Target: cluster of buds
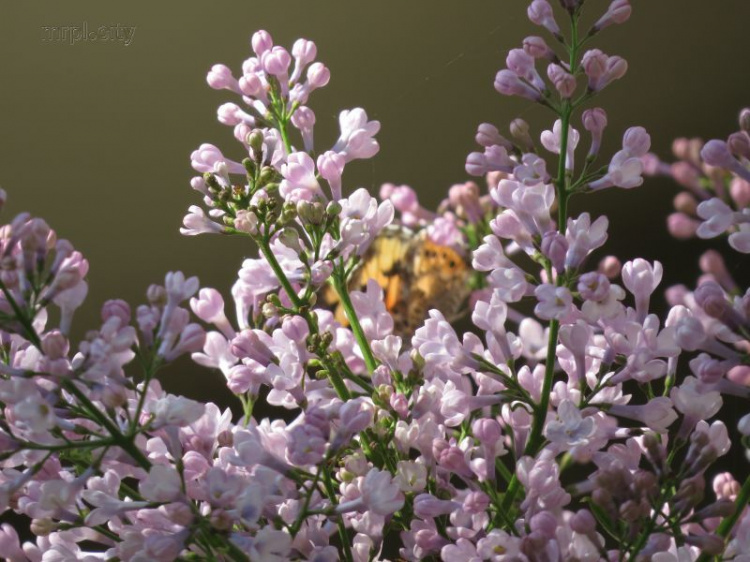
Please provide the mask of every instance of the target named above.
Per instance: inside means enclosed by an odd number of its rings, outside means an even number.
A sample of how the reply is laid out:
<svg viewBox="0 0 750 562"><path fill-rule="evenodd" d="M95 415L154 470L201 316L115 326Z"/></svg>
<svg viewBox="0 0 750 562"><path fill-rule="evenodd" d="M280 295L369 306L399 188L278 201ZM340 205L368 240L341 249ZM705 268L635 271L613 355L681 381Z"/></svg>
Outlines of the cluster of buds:
<svg viewBox="0 0 750 562"><path fill-rule="evenodd" d="M750 108L745 108L740 113L739 120L740 130L729 135L726 141L715 139L704 144L700 139L679 138L674 141L672 149L677 161L671 164L663 163L652 153L643 158L646 172L653 175L669 175L683 188L674 198L675 212L668 217L667 222L670 233L678 239L688 239L695 236L706 239L727 235L729 244L734 250L745 254L750 253Z"/></svg>

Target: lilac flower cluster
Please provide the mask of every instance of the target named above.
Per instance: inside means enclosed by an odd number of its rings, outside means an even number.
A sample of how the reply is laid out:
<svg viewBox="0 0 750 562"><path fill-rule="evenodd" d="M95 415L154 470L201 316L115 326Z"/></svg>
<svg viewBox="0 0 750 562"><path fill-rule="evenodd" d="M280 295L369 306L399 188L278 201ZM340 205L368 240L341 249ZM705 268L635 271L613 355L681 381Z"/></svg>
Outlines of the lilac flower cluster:
<svg viewBox="0 0 750 562"><path fill-rule="evenodd" d="M177 271L147 290L147 302L134 310L118 299L103 304L102 323L71 351L70 322L86 296L88 262L41 220L21 214L0 230L0 509L28 516L35 541L22 542L13 526L0 526L0 555L13 562L190 560L360 562L391 559L481 562L626 561L750 560L750 472L715 472L715 462L734 448L750 449L750 414L732 422L722 411L726 395L750 400L750 291L743 292L714 252L701 258L705 274L693 291L682 285L668 289L669 313L661 320L650 303L662 280L662 264L638 258L623 264L613 255L588 263L607 240L608 218L568 214L568 202L575 194L641 185L644 172L669 171L685 188L671 230L706 237L728 233L732 248L748 253L749 112L741 113L741 131L720 142L677 141L678 163L667 167L650 154L650 136L639 126L624 131L621 149L598 164L608 115L588 102L627 72L626 60L586 46L603 30L630 18L629 0L614 0L584 33L581 0L561 0L559 14L547 0L532 0L527 16L551 35L555 47L535 35L510 52L494 83L499 94L524 97L551 110L555 121L537 136L521 118L511 122L508 139L493 124L481 123L465 171L487 179L486 195L475 182L455 184L435 213L421 206L413 188L384 183L377 200L364 189L344 189L343 171L350 162L377 154L379 124L359 108L340 112L340 136L321 150L309 97L331 77L310 40L298 39L289 52L259 30L238 78L223 64L210 68L208 84L239 96L243 105L225 103L217 112L241 146L239 160L230 160L215 145L203 144L190 156L204 206L190 206L181 233L246 236L259 252L243 262L232 290L229 317L222 294ZM459 334L438 308L430 309L413 333L399 334L394 321L401 295L375 277L359 288L351 284L392 224L419 230L436 247L452 248L470 264L472 293L465 307L473 328ZM222 375L244 409L239 420L216 406L165 393L157 380L160 368L184 354ZM452 270L411 271L399 279L406 284L449 277ZM273 419L253 416L260 402L284 412ZM394 277L409 264L395 264L381 276Z"/></svg>
<svg viewBox="0 0 750 562"><path fill-rule="evenodd" d="M726 141L715 139L704 144L700 139L679 138L674 141L672 149L678 161L671 164L662 163L655 154L647 154L643 162L647 173L669 175L684 189L674 199L675 212L669 216L667 222L670 233L678 239L700 238L708 239L727 234L729 244L734 250L746 254L750 253L750 107L741 111L739 119L740 130L731 134Z"/></svg>

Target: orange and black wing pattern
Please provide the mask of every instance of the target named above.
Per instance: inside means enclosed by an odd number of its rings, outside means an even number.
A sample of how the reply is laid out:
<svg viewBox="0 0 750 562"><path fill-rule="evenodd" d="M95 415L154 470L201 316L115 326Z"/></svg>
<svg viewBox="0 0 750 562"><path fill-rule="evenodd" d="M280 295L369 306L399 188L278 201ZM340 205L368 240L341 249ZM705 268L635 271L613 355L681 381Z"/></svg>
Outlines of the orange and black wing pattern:
<svg viewBox="0 0 750 562"><path fill-rule="evenodd" d="M375 240L364 256L360 265L353 274L350 284L351 290L364 290L371 278L383 289L386 308L394 318L394 334L402 336L409 335L422 324L430 309L439 309L449 321L457 319L465 312L464 304L470 290L469 285L470 268L465 259L454 249L434 243L426 235L425 231L416 232L400 227L389 227ZM344 325L348 324L342 307L333 288L327 287L323 294L323 299L326 304L336 309L336 319Z"/></svg>

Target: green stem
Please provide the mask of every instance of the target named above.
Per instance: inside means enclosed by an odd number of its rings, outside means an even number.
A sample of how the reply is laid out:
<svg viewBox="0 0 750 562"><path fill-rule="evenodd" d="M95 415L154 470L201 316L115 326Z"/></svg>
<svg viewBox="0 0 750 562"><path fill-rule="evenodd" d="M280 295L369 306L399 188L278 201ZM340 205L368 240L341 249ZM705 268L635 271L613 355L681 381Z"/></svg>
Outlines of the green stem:
<svg viewBox="0 0 750 562"><path fill-rule="evenodd" d="M569 51L570 69L571 73L575 74L578 66L577 55L578 50L583 43L578 43L578 14L576 13L571 18L571 43Z"/></svg>
<svg viewBox="0 0 750 562"><path fill-rule="evenodd" d="M68 451L78 449L94 449L106 447L117 446L116 442L110 439L102 439L104 440L88 441L69 441L61 445L43 445L26 441L19 441L19 449L41 450L55 452Z"/></svg>
<svg viewBox="0 0 750 562"><path fill-rule="evenodd" d="M298 312L303 307L303 303L292 286L270 248L269 242L265 237L256 241L260 249L286 293Z"/></svg>
<svg viewBox="0 0 750 562"><path fill-rule="evenodd" d="M243 409L244 414L243 419L243 423L246 428L251 420L255 402L255 397L248 395L246 398L242 399Z"/></svg>
<svg viewBox="0 0 750 562"><path fill-rule="evenodd" d="M510 482L514 476L504 464L500 458L496 458L495 465L496 470L507 483L511 483Z"/></svg>
<svg viewBox="0 0 750 562"><path fill-rule="evenodd" d="M203 547L206 551L206 555L209 555L214 548L225 553L232 560L239 562L250 562L250 558L232 542L230 538L217 533L210 526L206 520L202 519L196 534L203 537L209 548Z"/></svg>
<svg viewBox="0 0 750 562"><path fill-rule="evenodd" d="M233 560L240 562L250 562L250 558L233 543L230 538L226 537L223 540L222 550L226 550L227 555ZM209 531L207 532L211 533L214 531Z"/></svg>
<svg viewBox="0 0 750 562"><path fill-rule="evenodd" d="M298 516L292 525L289 530L292 537L296 537L296 535L299 531L305 518L309 515L309 511L308 511L311 500L320 479L321 472L328 469L327 465L330 459L326 458L321 464L316 473L308 494L306 496Z"/></svg>
<svg viewBox="0 0 750 562"><path fill-rule="evenodd" d="M329 379L337 393L340 398L345 401L351 398L351 394L349 390L346 386L344 380L335 368L328 368L327 371Z"/></svg>
<svg viewBox="0 0 750 562"><path fill-rule="evenodd" d="M112 438L114 445L120 447L134 459L143 469L148 470L151 468L151 463L148 459L135 445L131 437L123 435L111 420L98 409L80 389L76 386L74 382L67 380L63 380L62 385L67 391L74 395L95 419L99 423L108 431Z"/></svg>
<svg viewBox="0 0 750 562"><path fill-rule="evenodd" d="M137 448L131 438L124 436L112 421L98 409L76 385L73 381L66 379L61 379L61 386L76 397L79 401L88 411L110 434L115 444L128 453L145 470L150 470L151 464L147 457ZM16 314L18 320L23 326L27 333L27 337L32 344L41 350L41 341L33 326L32 322L19 307L5 285L0 280L0 288Z"/></svg>
<svg viewBox="0 0 750 562"><path fill-rule="evenodd" d="M516 474L514 473L503 497L503 500L500 507L500 511L506 512L510 509L515 499L515 497L519 490L520 486L520 482Z"/></svg>
<svg viewBox="0 0 750 562"><path fill-rule="evenodd" d="M337 524L339 535L344 551L346 562L353 562L353 556L351 551L351 547L347 531L343 521L340 516L338 517ZM335 489L328 470L322 472L323 476L323 480L329 499L334 507L338 505L338 502Z"/></svg>
<svg viewBox="0 0 750 562"><path fill-rule="evenodd" d="M29 320L18 305L10 292L2 281L0 281L0 289L12 308L17 319L21 324L26 332L27 338L34 346L41 350L41 341L30 319Z"/></svg>
<svg viewBox="0 0 750 562"><path fill-rule="evenodd" d="M554 370L557 345L557 339L560 325L558 320L552 320L550 323L549 340L548 344L544 378L540 401L535 410L533 423L531 432L524 452L528 455L536 455L543 439L542 433L549 405L550 397L554 375Z"/></svg>
<svg viewBox="0 0 750 562"><path fill-rule="evenodd" d="M350 298L344 279L339 271L333 275L335 289L337 293L356 340L362 352L368 372L372 373L377 366L377 362L374 356L357 316Z"/></svg>
<svg viewBox="0 0 750 562"><path fill-rule="evenodd" d="M302 299L297 295L275 256L271 250L267 237L256 239L259 248L294 306L296 313L306 320L311 334L318 334L318 329L316 320L306 308ZM333 361L328 357L324 350L320 350L319 356L321 361L326 368L330 380L340 398L344 400L348 400L352 396L345 384L344 380Z"/></svg>
<svg viewBox="0 0 750 562"><path fill-rule="evenodd" d="M558 163L558 173L556 183L558 206L558 228L564 236L567 226L567 204L569 195L566 184L566 156L568 144L569 128L572 111L569 101L564 101L561 116L561 126L560 157ZM558 277L558 286L562 278Z"/></svg>
<svg viewBox="0 0 750 562"><path fill-rule="evenodd" d="M544 379L539 403L534 410L534 415L531 431L523 454L534 457L538 452L543 442L543 429L547 414L554 375L556 353L558 334L560 325L558 320L552 319L550 325ZM568 145L569 128L572 109L569 100L564 100L561 109L561 129L560 150L556 183L558 206L558 227L561 233L565 234L567 219L567 203L569 194L567 188L566 156ZM515 474L510 482L502 502L501 509L509 509L513 503L516 495L520 489L520 483ZM557 285L561 286L563 282L563 276L558 271ZM570 51L572 62L575 55L575 40ZM573 23L573 35L575 39L575 17Z"/></svg>
<svg viewBox="0 0 750 562"><path fill-rule="evenodd" d="M281 137L285 150L286 154L291 154L291 144L289 139L285 121L282 119L277 119L277 127L280 133Z"/></svg>
<svg viewBox="0 0 750 562"><path fill-rule="evenodd" d="M653 504L654 512L650 519L646 523L645 527L638 537L638 540L626 550L621 552L620 560L624 560L624 556L628 551L632 556L632 560L644 548L656 525L657 520L666 501L666 494L665 490L662 490L657 501Z"/></svg>
<svg viewBox="0 0 750 562"><path fill-rule="evenodd" d="M130 433L134 435L136 433L139 423L140 416L143 410L148 390L149 383L157 372L159 365L159 360L154 353L147 367L145 367L143 385L139 399L132 422ZM154 345L154 349L158 349L158 346Z"/></svg>

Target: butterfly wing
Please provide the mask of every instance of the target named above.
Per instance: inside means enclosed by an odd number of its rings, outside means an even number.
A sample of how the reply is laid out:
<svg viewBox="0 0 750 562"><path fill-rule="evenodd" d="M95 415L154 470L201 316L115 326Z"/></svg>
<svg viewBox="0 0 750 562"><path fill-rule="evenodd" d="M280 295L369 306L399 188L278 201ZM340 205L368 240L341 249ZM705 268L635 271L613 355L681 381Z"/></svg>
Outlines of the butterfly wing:
<svg viewBox="0 0 750 562"><path fill-rule="evenodd" d="M365 290L369 279L374 279L383 290L386 308L394 318L394 334L407 337L422 324L430 309L437 309L451 322L465 313L465 302L470 292L469 281L470 269L465 259L455 249L437 244L428 239L424 230L417 233L402 227L389 227L373 242L350 280L349 290ZM323 292L324 302L335 307L336 320L343 325L349 325L335 291L330 286Z"/></svg>
<svg viewBox="0 0 750 562"><path fill-rule="evenodd" d="M399 308L409 284L409 256L414 238L414 232L401 227L388 227L374 241L364 256L360 265L353 274L349 284L350 290L364 291L370 279L374 279L383 290L385 303L387 310L392 313ZM335 292L329 285L323 292L323 302L331 306L336 305L336 320L343 325L348 325L343 309Z"/></svg>
<svg viewBox="0 0 750 562"><path fill-rule="evenodd" d="M417 327L424 319L430 309L437 309L450 321L457 320L465 311L464 303L470 292L469 280L471 271L465 259L453 249L447 246L438 245L425 237L414 256L413 275L413 286L409 294L410 324L416 322Z"/></svg>

